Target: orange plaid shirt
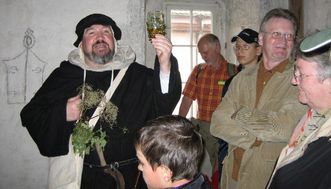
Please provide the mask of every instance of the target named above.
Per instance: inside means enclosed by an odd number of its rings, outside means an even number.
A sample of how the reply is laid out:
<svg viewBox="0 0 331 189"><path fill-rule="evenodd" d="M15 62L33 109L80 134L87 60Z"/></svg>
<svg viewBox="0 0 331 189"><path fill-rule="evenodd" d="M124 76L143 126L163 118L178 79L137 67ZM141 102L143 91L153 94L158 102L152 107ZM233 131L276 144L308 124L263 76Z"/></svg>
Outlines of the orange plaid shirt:
<svg viewBox="0 0 331 189"><path fill-rule="evenodd" d="M217 69L206 63L202 64L202 69L199 74L197 79L197 74L199 65L196 65L190 75L183 91L183 95L192 99L193 100L197 100L198 107L197 118L204 121L210 122L212 114L217 107L221 101L221 96L224 84L226 80L230 77L228 73L227 66L228 62L222 56L219 62L220 67Z"/></svg>

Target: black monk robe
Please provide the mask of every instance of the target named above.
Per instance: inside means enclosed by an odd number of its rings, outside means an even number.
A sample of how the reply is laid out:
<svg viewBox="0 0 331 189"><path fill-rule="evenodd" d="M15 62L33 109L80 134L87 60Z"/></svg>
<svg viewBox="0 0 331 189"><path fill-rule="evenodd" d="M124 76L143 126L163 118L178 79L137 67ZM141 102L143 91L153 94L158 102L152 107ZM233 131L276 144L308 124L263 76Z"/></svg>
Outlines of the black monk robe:
<svg viewBox="0 0 331 189"><path fill-rule="evenodd" d="M136 131L140 129L145 121L163 115L171 114L180 98L181 92L181 81L176 58L171 57L171 69L168 93L162 95L159 76L159 63L156 61L154 70L146 67L137 63L131 63L126 73L112 97L111 102L115 104L119 109L117 120L118 127L125 127L129 129L125 135L122 130L116 128L110 129L106 129L108 141L104 151L105 156L107 163L126 160L136 157L133 141ZM68 145L70 134L72 133L75 122L66 122L66 105L68 99L78 94L77 88L83 85L84 71L81 67L74 65L67 61L61 63L60 67L53 71L42 86L28 104L21 110L21 116L22 124L26 127L39 149L42 155L50 157L64 155L68 153ZM102 170L95 168L84 166L82 180L82 188L114 188L114 182L110 176L107 177ZM106 92L110 84L112 75L112 71L95 72L86 70L86 83L96 89L100 89ZM126 188L132 188L135 181L137 170L137 164L135 163L118 168L124 175L126 184ZM92 151L89 155L85 155L84 163L99 165L100 163L96 151ZM89 118L93 114L94 109L86 113ZM114 70L114 76L118 74L119 70ZM99 122L94 129L99 129Z"/></svg>

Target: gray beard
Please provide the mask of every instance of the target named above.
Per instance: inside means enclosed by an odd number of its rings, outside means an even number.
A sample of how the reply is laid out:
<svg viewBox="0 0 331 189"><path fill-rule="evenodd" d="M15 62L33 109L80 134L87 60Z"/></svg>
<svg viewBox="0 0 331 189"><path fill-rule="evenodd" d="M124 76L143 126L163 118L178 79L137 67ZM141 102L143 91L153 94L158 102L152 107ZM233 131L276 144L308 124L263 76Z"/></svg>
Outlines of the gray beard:
<svg viewBox="0 0 331 189"><path fill-rule="evenodd" d="M110 52L103 56L99 56L94 53L95 52L89 53L85 53L84 51L84 54L88 59L97 64L102 65L103 65L113 60L114 55L114 51L111 50Z"/></svg>

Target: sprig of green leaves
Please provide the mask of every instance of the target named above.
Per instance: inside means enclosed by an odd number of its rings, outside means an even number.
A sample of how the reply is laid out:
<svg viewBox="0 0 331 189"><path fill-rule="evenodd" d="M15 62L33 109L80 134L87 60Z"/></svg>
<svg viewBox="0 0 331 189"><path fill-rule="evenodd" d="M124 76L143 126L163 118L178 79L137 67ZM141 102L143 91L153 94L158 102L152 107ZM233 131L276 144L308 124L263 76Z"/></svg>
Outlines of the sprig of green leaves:
<svg viewBox="0 0 331 189"><path fill-rule="evenodd" d="M91 86L86 84L85 87L78 88L80 94L82 95L84 89L84 97L81 103L80 108L82 112L82 115L80 120L76 122L75 127L73 130L72 139L73 148L75 153L81 156L85 154L89 154L93 150L95 149L95 145L98 144L103 150L107 142L106 137L106 132L102 130L102 126L99 130L95 131L89 126L89 118L85 116L85 112L89 109L96 108L104 98L105 93L101 90L94 90ZM102 124L112 129L116 124L117 117L118 113L118 107L109 100L105 105L104 110L100 112L100 119L106 124ZM124 134L128 132L128 128L121 128Z"/></svg>
<svg viewBox="0 0 331 189"><path fill-rule="evenodd" d="M88 121L81 121L81 120L76 123L75 129L74 127L73 131L72 140L74 152L79 155L82 156L85 154L89 154L91 150L95 149L95 145L98 144L103 150L107 142L106 139L106 133L100 129L94 132L92 128L88 126Z"/></svg>

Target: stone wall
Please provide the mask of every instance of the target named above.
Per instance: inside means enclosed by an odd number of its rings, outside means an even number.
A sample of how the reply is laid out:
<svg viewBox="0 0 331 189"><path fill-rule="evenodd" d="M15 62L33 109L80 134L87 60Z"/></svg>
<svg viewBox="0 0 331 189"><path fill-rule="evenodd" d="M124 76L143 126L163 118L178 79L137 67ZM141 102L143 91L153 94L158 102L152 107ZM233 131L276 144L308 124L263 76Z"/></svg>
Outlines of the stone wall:
<svg viewBox="0 0 331 189"><path fill-rule="evenodd" d="M331 27L331 0L303 0L304 2L304 6L303 4L304 10L303 9L304 21L304 34L306 35L314 32L317 30L319 30Z"/></svg>

